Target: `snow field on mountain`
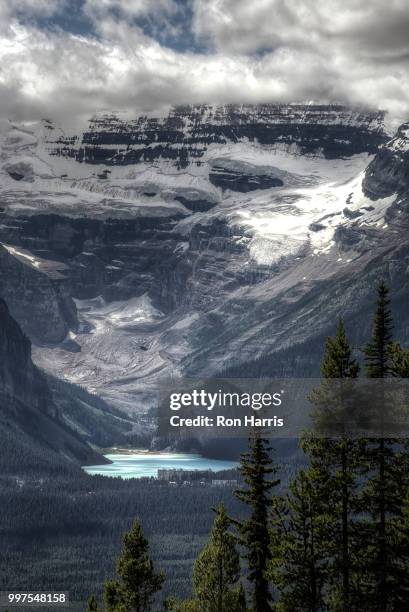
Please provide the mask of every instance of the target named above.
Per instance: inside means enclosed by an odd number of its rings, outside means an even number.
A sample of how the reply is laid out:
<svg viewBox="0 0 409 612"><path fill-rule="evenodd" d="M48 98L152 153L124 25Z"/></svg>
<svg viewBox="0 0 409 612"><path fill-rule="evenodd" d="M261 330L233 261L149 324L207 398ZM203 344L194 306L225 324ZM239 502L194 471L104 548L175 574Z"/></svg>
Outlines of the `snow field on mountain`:
<svg viewBox="0 0 409 612"><path fill-rule="evenodd" d="M50 140L50 131L45 122L26 126L0 125L0 187L1 205L12 216L51 212L72 217L102 219L111 218L128 219L139 216L178 218L173 231L181 236L174 251L191 271L185 287L182 281L183 269L174 269L176 286L189 294L172 312L162 313L147 294L127 300L107 302L100 296L87 300L76 300L80 324L60 346L33 346L35 362L48 371L85 386L125 410L147 410L152 404L159 379L167 375L175 376L184 372L185 362L190 360L198 367L209 367L215 371L237 355L250 359L269 350L273 337L269 328L274 307L271 301L280 290L289 292L287 300L296 300L315 278L325 279L360 255L350 250L344 257L335 241L336 228L353 226L384 228L384 214L396 196L372 202L362 193L362 178L372 156L365 154L328 160L320 153L305 155L297 145L262 145L244 139L238 143L209 144L198 161L192 156L186 168L178 170L174 162L157 159L153 162L122 166L80 163L71 158L53 154L60 135L66 137L67 133L56 128ZM220 164L229 171L251 175L269 173L283 181L283 185L244 193L220 189L210 182L209 173ZM26 250L8 244L9 253L42 270L44 263ZM183 198L191 202L204 200L214 206L205 212L192 212L178 200ZM222 221L220 240L223 246L212 251L213 221ZM192 236L203 227L208 240L198 241L192 247ZM71 145L74 153L80 146L78 139ZM21 176L19 181L12 177L10 172Z"/></svg>

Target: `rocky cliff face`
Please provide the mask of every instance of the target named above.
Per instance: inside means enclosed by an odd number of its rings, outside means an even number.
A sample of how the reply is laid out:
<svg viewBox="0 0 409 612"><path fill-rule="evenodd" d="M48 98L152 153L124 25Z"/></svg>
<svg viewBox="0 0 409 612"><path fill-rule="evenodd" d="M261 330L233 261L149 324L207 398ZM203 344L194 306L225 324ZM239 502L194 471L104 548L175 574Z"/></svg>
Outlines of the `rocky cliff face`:
<svg viewBox="0 0 409 612"><path fill-rule="evenodd" d="M0 294L7 302L24 331L34 340L41 343L51 343L62 342L66 337L70 329L76 329L77 323L75 305L70 295L64 276L64 266L48 266L48 269L41 270L41 260L34 257L23 250L19 251L14 247L5 247L0 245ZM21 244L20 240L16 243Z"/></svg>
<svg viewBox="0 0 409 612"><path fill-rule="evenodd" d="M220 159L214 159L211 164L211 170L209 174L209 179L211 183L219 187L224 191L228 189L245 193L261 189L266 189L284 185L284 181L280 178L279 173L275 173L273 168L267 167L259 167L245 162L239 163L233 161Z"/></svg>
<svg viewBox="0 0 409 612"><path fill-rule="evenodd" d="M215 375L236 364L274 355L275 364L288 363L288 373L303 372L302 358L292 363L288 351L308 356L309 367L320 359L320 334L331 333L334 319L344 313L358 344L367 332L373 287L381 275L394 286L406 287L407 214L404 203L406 153L402 144L391 145L381 113L357 112L340 106L237 107L178 108L164 118L125 119L117 114L95 117L83 132L69 133L47 122L33 126L11 125L0 143L0 243L0 289L9 298L11 311L34 341L34 361L53 374L80 384L125 411L145 411L154 405L158 383L165 375ZM406 315L400 310L398 328L405 338ZM392 143L405 139L404 126Z"/></svg>
<svg viewBox="0 0 409 612"><path fill-rule="evenodd" d="M16 321L11 317L6 303L0 297L0 393L24 404L30 405L45 414L55 417L55 408L52 403L50 393L44 377L34 365L31 359L31 344L29 340L22 332Z"/></svg>
<svg viewBox="0 0 409 612"><path fill-rule="evenodd" d="M382 147L366 170L363 186L364 191L368 196L374 200L396 194L402 195L408 192L409 188L409 123L406 123L399 127L398 131L395 137Z"/></svg>
<svg viewBox="0 0 409 612"><path fill-rule="evenodd" d="M11 241L14 246L0 247L0 290L7 299L13 312L27 332L33 337L43 342L62 342L70 331L77 332L78 324L75 304L71 296L81 300L101 296L108 301L123 300L142 295L147 292L159 295L157 281L168 269L169 261L182 238L175 229L179 217L169 218L141 217L137 219L116 220L108 219L73 219L66 216L48 215L34 216L27 217L23 216L14 217L12 229L7 221L0 229L0 240ZM163 308L169 300L169 305L177 299L175 295L164 299ZM56 234L60 234L65 238L56 240Z"/></svg>
<svg viewBox="0 0 409 612"><path fill-rule="evenodd" d="M30 341L23 333L20 327L10 314L6 303L0 297L0 431L4 441L0 454L0 463L3 472L14 468L14 456L19 457L18 470L34 470L39 466L44 470L48 464L51 470L54 462L58 465L70 462L82 464L103 461L103 459L71 432L69 428L62 422L45 377L32 362Z"/></svg>
<svg viewBox="0 0 409 612"><path fill-rule="evenodd" d="M384 139L383 113L358 112L342 106L262 105L239 105L213 106L203 105L182 107L172 110L165 118L143 117L127 121L116 115L101 115L91 121L81 137L75 136L65 137L60 133L55 134L51 123L48 127L50 133L47 142L52 154L73 158L78 161L92 164L119 165L132 165L144 162L152 163L159 159L169 160L179 168L185 168L191 163L199 164L210 145L219 145L246 140L257 141L263 145L298 146L302 154L313 153L320 149L326 157L333 158L367 152L375 152ZM101 178L107 178L108 171L101 173Z"/></svg>

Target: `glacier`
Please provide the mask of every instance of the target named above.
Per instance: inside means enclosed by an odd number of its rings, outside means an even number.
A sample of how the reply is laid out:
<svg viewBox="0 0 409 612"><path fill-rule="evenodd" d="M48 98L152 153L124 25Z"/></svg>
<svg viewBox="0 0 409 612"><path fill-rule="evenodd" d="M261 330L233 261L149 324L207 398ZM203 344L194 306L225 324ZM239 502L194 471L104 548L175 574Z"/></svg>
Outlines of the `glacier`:
<svg viewBox="0 0 409 612"><path fill-rule="evenodd" d="M384 253L405 250L389 257L388 272L392 283L402 283L407 258L402 181L381 192L371 182L371 174L381 158L405 154L409 133L402 128L396 141L387 127L383 113L360 111L334 106L263 106L257 107L188 107L172 111L167 117L130 119L114 113L95 116L82 130L57 127L48 120L31 124L1 122L0 136L0 293L7 298L12 312L33 341L33 357L37 365L52 374L81 385L126 412L145 412L155 405L159 383L169 377L220 375L232 368L271 356L271 373L300 373L312 366L314 351L298 359L305 343L318 342L340 313L356 323L354 334L357 341L366 328L356 322L364 318L375 275L385 272ZM47 321L54 321L58 333L47 333ZM35 296L37 307L31 310L28 293ZM23 280L13 284L13 275Z"/></svg>

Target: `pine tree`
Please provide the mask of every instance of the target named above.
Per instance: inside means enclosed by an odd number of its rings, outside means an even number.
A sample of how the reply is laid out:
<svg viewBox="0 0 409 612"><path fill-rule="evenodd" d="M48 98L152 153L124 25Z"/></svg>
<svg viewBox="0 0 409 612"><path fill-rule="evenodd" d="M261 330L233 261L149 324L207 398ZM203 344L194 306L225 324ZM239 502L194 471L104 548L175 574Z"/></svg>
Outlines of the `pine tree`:
<svg viewBox="0 0 409 612"><path fill-rule="evenodd" d="M200 609L204 612L240 612L242 594L239 590L240 568L240 558L236 548L236 539L229 530L231 522L226 513L223 503L218 509L216 517L209 541L200 554L194 565L193 578L195 595Z"/></svg>
<svg viewBox="0 0 409 612"><path fill-rule="evenodd" d="M290 486L290 492L283 501L282 507L273 524L271 537L275 552L271 564L271 577L279 592L279 601L276 606L277 612L313 612L324 609L324 587L327 576L327 568L322 559L322 551L320 547L322 540L322 532L327 530L323 517L323 506L322 501L310 479L309 474L302 470Z"/></svg>
<svg viewBox="0 0 409 612"><path fill-rule="evenodd" d="M320 388L312 398L318 411L318 421L323 411L330 410L326 414L326 421L331 420L339 424L338 435L336 439L324 437L320 439L305 439L303 443L304 450L309 455L312 475L316 482L315 488L320 494L322 501L327 500L331 513L325 512L327 527L331 530L330 538L326 539L327 554L332 560L330 571L331 584L329 598L332 610L351 610L351 552L353 523L352 518L354 510L354 495L356 491L356 472L358 465L358 454L359 444L348 436L348 425L349 412L353 412L354 407L351 403L349 381L356 379L359 371L359 365L352 355L352 351L346 335L344 323L340 318L334 338L327 338L321 373L324 379ZM355 387L352 383L352 396Z"/></svg>
<svg viewBox="0 0 409 612"><path fill-rule="evenodd" d="M334 338L327 338L321 370L323 379L319 387L313 391L310 398L315 407L313 414L315 431L305 434L300 444L309 460L309 469L300 474L292 484L290 494L287 500L287 524L282 524L283 538L281 556L284 565L278 572L280 588L280 604L283 610L290 610L292 604L302 605L301 610L322 610L324 605L331 610L351 610L351 551L353 540L353 524L354 502L357 487L356 476L359 443L347 437L348 412L352 410L350 388L358 374L359 366L352 356L352 352L345 333L344 323L340 319ZM294 574L300 577L297 581L291 580Z"/></svg>
<svg viewBox="0 0 409 612"><path fill-rule="evenodd" d="M250 447L248 452L242 455L240 470L246 487L236 491L236 497L250 507L250 515L248 519L241 521L235 521L239 534L239 540L244 548L248 567L248 580L253 585L252 600L252 612L270 612L272 608L272 596L270 590L268 574L269 564L272 553L269 540L269 526L274 499L271 494L271 490L278 486L281 481L275 477L277 470L273 465L270 454L272 450L267 440L263 439L259 433L254 433L251 437L249 443Z"/></svg>
<svg viewBox="0 0 409 612"><path fill-rule="evenodd" d="M97 601L94 595L91 595L87 603L87 612L98 612L98 606Z"/></svg>
<svg viewBox="0 0 409 612"><path fill-rule="evenodd" d="M163 573L154 571L153 563L149 556L149 544L144 536L139 522L135 521L130 531L123 535L123 550L117 564L118 579L105 583L105 599L107 612L150 612L154 595L161 589L164 579Z"/></svg>
<svg viewBox="0 0 409 612"><path fill-rule="evenodd" d="M375 441L375 446L368 441L367 445L368 469L376 472L370 480L365 495L365 501L372 510L372 517L376 524L376 550L373 565L376 576L376 585L375 597L384 612L387 608L387 575L389 562L388 557L386 528L386 503L385 494L387 453L392 460L393 451L383 437ZM372 338L365 348L366 373L368 378L385 379L391 371L390 347L392 340L392 318L389 306L390 302L387 288L384 282L380 282L378 289L378 298L376 311L374 316Z"/></svg>
<svg viewBox="0 0 409 612"><path fill-rule="evenodd" d="M361 525L361 561L364 568L364 579L368 590L366 600L376 610L384 612L401 609L409 595L408 574L403 568L408 560L405 552L406 542L402 536L404 524L404 502L408 489L409 455L406 442L395 438L386 438L381 434L380 438L366 440L363 459L366 467L366 482L362 497L362 510L367 514ZM388 377L403 374L405 369L405 354L392 343L392 317L389 306L389 292L383 281L378 288L378 299L373 325L372 338L365 348L367 377L374 380L376 387L376 402L380 412L380 424L382 429L385 412L389 410L389 392L383 380Z"/></svg>
<svg viewBox="0 0 409 612"><path fill-rule="evenodd" d="M387 377L391 372L391 350L393 325L391 312L389 307L390 303L389 295L389 291L383 280L378 287L378 295L377 306L373 322L372 338L364 349L366 366L367 377L381 379Z"/></svg>

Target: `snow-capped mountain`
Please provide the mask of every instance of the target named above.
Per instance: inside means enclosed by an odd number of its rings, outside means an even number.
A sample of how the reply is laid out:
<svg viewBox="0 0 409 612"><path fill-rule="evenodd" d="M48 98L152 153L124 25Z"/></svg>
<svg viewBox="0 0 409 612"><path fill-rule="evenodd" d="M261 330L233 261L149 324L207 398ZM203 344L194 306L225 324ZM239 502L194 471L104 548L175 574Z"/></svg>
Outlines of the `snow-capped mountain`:
<svg viewBox="0 0 409 612"><path fill-rule="evenodd" d="M188 107L172 110L168 116L129 118L118 113L95 116L81 131L59 127L48 121L27 125L6 123L1 126L0 163L0 293L34 344L35 363L52 373L81 384L125 410L150 408L160 379L168 375L215 375L238 364L268 357L271 374L310 370L317 356L318 339L332 330L335 318L342 313L350 322L353 338L358 342L368 329L368 308L376 279L385 274L398 293L406 288L409 251L407 237L408 131L404 125L392 140L383 113L358 111L338 106L262 106ZM398 322L403 331L407 322L402 312Z"/></svg>

